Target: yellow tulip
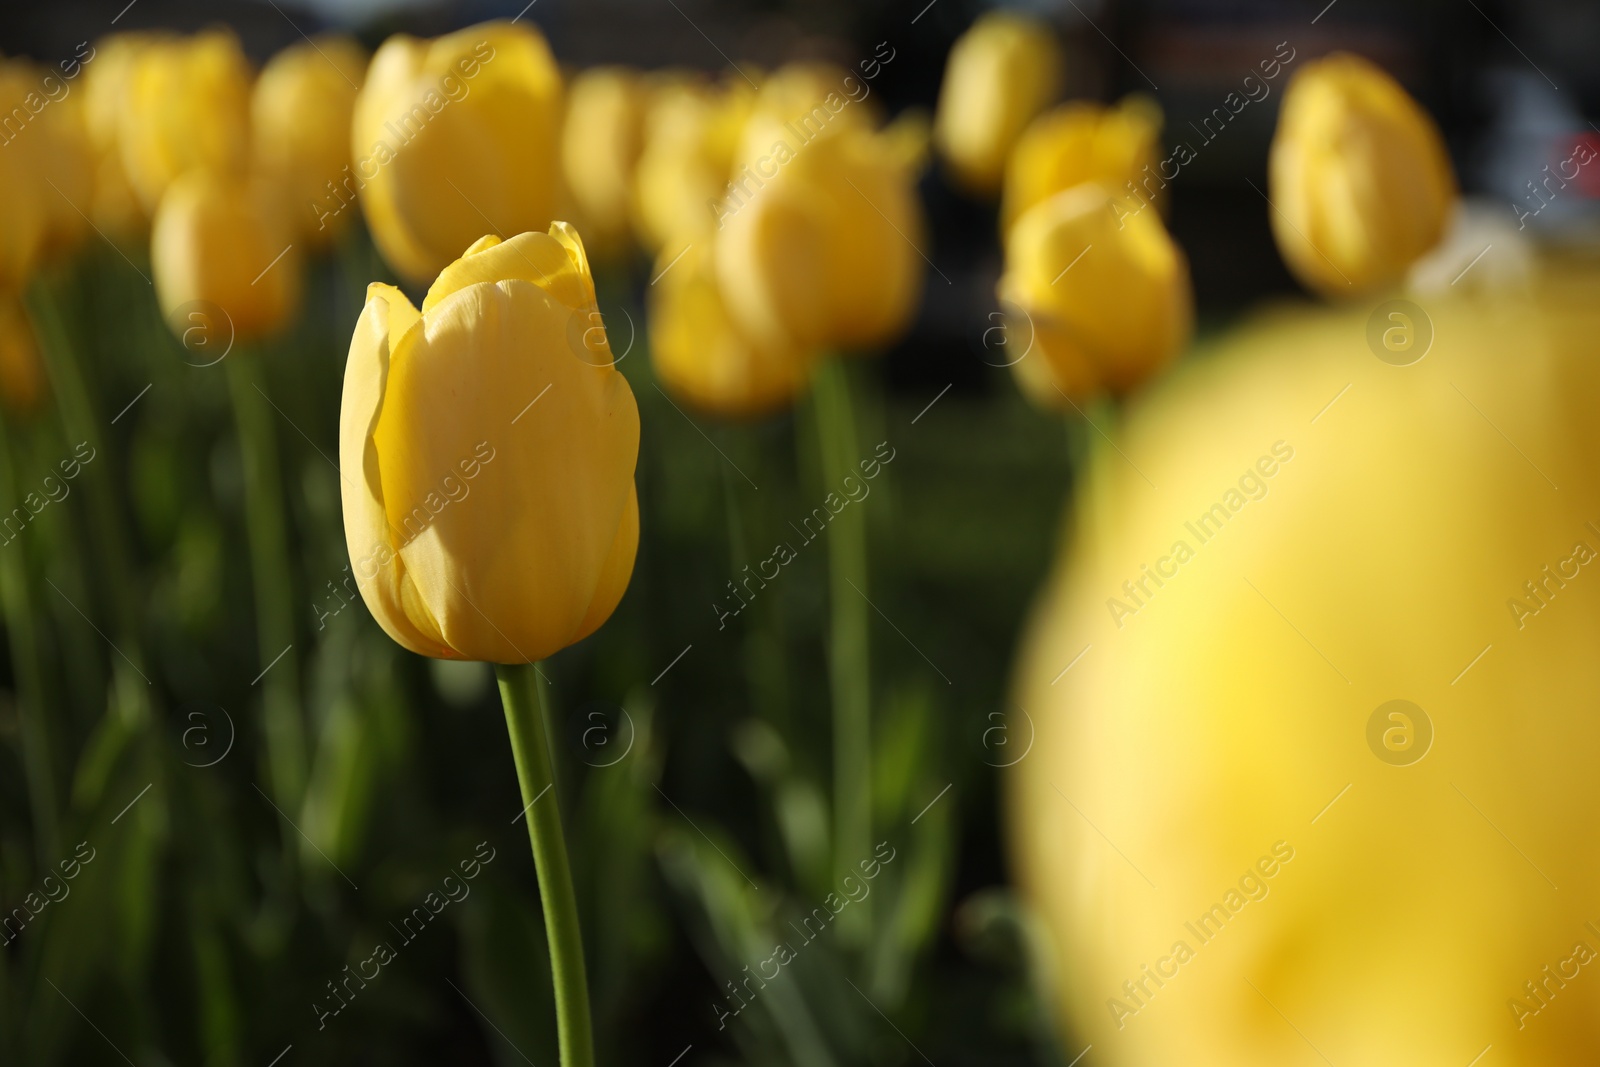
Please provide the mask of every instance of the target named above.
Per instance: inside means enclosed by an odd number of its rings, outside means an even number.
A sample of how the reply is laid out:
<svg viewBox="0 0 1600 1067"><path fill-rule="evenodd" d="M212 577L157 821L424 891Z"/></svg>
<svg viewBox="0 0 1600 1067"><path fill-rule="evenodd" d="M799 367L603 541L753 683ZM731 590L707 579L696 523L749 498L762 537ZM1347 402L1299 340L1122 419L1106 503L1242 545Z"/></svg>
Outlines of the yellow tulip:
<svg viewBox="0 0 1600 1067"><path fill-rule="evenodd" d="M907 118L882 131L874 131L860 119L835 118L815 128L768 114L747 135L746 162L718 207L717 269L729 310L751 336L766 344L860 350L883 346L905 330L920 300L924 270L924 223L915 183L926 147L926 124ZM758 146L768 146L751 160Z"/></svg>
<svg viewBox="0 0 1600 1067"><path fill-rule="evenodd" d="M1398 1067L1489 1054L1506 1067L1590 1064L1600 1050L1600 985L1589 971L1600 949L1592 903L1600 886L1593 754L1599 749L1600 607L1600 484L1593 402L1600 380L1592 355L1594 271L1553 271L1532 297L1431 302L1432 353L1402 370L1372 357L1360 342L1370 312L1282 311L1264 315L1143 400L1086 475L1072 538L1031 624L1018 669L1009 737L1034 746L1007 776L1012 856L1024 894L1043 924L1064 1025L1108 1067L1177 1063L1206 1067L1328 1063Z"/></svg>
<svg viewBox="0 0 1600 1067"><path fill-rule="evenodd" d="M1192 325L1192 300L1186 260L1154 211L1129 212L1104 186L1090 183L1073 188L1035 206L1016 223L1006 244L1006 268L998 289L1003 308L1010 314L1008 345L1023 349L1014 359L1048 361L1051 374L1030 367L1034 385L1051 382L1074 401L1104 389L1124 393L1168 364L1187 343Z"/></svg>
<svg viewBox="0 0 1600 1067"><path fill-rule="evenodd" d="M151 259L157 298L170 327L182 338L197 321L194 312L210 318L219 308L230 325L229 336L245 342L270 334L285 326L298 305L301 269L298 254L290 247L294 236L274 191L262 182L194 169L175 181L163 196L153 221Z"/></svg>
<svg viewBox="0 0 1600 1067"><path fill-rule="evenodd" d="M41 178L44 162L39 158L42 138L35 119L31 119L14 129L8 124L0 135L0 198L0 289L19 290L29 277L38 260L50 229L54 201L60 198ZM0 64L0 101L7 105L4 117L12 114L11 105L22 100L16 89L18 79L13 64Z"/></svg>
<svg viewBox="0 0 1600 1067"><path fill-rule="evenodd" d="M753 92L743 78L712 85L696 80L669 82L655 96L648 113L644 146L634 174L634 225L642 243L652 252L674 254L713 228L717 222L716 205L726 192L741 134L753 102Z"/></svg>
<svg viewBox="0 0 1600 1067"><path fill-rule="evenodd" d="M1270 155L1269 192L1272 201L1271 222L1281 255L1306 286L1329 295L1355 295L1396 281L1443 236L1457 197L1457 187L1443 140L1431 117L1385 72L1361 57L1340 53L1307 65L1294 76L1286 91Z"/></svg>
<svg viewBox="0 0 1600 1067"><path fill-rule="evenodd" d="M951 47L940 91L934 129L934 143L957 180L973 192L987 196L998 192L1012 148L1030 121L1057 98L1062 86L1063 55L1050 27L1032 16L1006 11L992 11L980 17Z"/></svg>
<svg viewBox="0 0 1600 1067"><path fill-rule="evenodd" d="M89 232L93 189L92 157L83 117L83 97L61 71L11 59L0 63L0 115L6 119L3 151L22 157L37 183L38 201L45 217L40 252L46 258L60 257L75 248Z"/></svg>
<svg viewBox="0 0 1600 1067"><path fill-rule="evenodd" d="M1006 169L1002 208L1003 234L1031 207L1057 193L1087 181L1101 182L1135 209L1147 202L1162 205L1164 184L1160 174L1162 112L1152 99L1135 95L1112 107L1083 102L1068 103L1034 119L1018 140Z"/></svg>
<svg viewBox="0 0 1600 1067"><path fill-rule="evenodd" d="M97 228L111 237L140 235L148 225L148 213L134 189L123 159L121 140L123 132L122 113L140 51L153 40L161 39L156 35L140 32L113 34L94 43L93 59L82 68L80 86L74 95L81 96L82 117L90 147L92 178L91 206L85 209Z"/></svg>
<svg viewBox="0 0 1600 1067"><path fill-rule="evenodd" d="M488 22L429 41L398 34L388 39L374 56L354 111L352 148L356 161L353 177L372 236L387 262L402 276L419 285L431 279L485 230L507 235L547 228L551 221L559 192L559 132L562 103L561 75L542 35L528 23Z"/></svg>
<svg viewBox="0 0 1600 1067"><path fill-rule="evenodd" d="M638 412L626 379L614 368L605 332L591 327L598 312L588 262L576 231L559 221L548 232L478 240L433 283L420 311L392 286L373 284L350 346L341 412L340 447L347 545L360 590L371 613L394 640L421 655L511 663L538 661L592 633L609 617L628 585L637 546L640 520L633 480L639 441Z"/></svg>
<svg viewBox="0 0 1600 1067"><path fill-rule="evenodd" d="M280 186L299 237L313 248L327 247L342 233L352 214L334 210L341 202L329 192L345 181L351 164L350 131L356 96L364 78L368 56L357 42L346 36L324 36L292 46L276 54L264 67L254 87L252 99L252 129L255 161L266 176Z"/></svg>
<svg viewBox="0 0 1600 1067"><path fill-rule="evenodd" d="M183 173L196 168L236 174L244 169L248 152L251 68L231 30L207 30L189 38L155 38L136 48L121 107L119 142L129 180L147 212L153 212L168 186Z"/></svg>
<svg viewBox="0 0 1600 1067"><path fill-rule="evenodd" d="M39 408L46 391L46 381L40 353L30 320L19 296L14 290L0 291L0 400L8 410L24 414L31 413Z"/></svg>
<svg viewBox="0 0 1600 1067"><path fill-rule="evenodd" d="M700 410L731 418L756 417L787 405L808 386L815 354L788 344L768 345L749 338L727 312L717 280L713 245L702 243L690 247L677 262L668 262L664 252L656 268L660 276L650 290L649 328L651 360L657 376L667 389Z"/></svg>
<svg viewBox="0 0 1600 1067"><path fill-rule="evenodd" d="M562 132L561 157L567 187L575 201L592 251L620 252L628 239L635 169L644 143L643 119L649 104L650 88L643 75L624 67L598 67L585 70L573 79L568 92L566 117Z"/></svg>

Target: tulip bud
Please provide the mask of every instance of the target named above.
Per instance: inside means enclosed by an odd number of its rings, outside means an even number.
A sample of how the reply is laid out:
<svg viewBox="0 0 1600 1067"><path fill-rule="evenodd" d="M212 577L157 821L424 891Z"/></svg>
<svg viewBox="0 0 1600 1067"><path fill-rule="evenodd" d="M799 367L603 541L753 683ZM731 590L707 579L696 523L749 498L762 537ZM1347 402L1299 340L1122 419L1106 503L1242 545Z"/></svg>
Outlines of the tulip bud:
<svg viewBox="0 0 1600 1067"><path fill-rule="evenodd" d="M373 57L366 82L356 101L352 130L355 178L367 223L385 260L403 277L420 284L432 278L485 230L506 234L545 229L551 223L559 188L559 135L562 93L560 72L542 35L527 22L488 22L429 41L398 34L388 39Z"/></svg>
<svg viewBox="0 0 1600 1067"><path fill-rule="evenodd" d="M660 275L650 290L650 354L656 375L668 390L703 411L730 418L749 418L788 405L809 383L815 354L788 344L767 345L748 337L726 310L717 280L713 245L702 243L691 246L676 263L669 263L664 252L656 269Z"/></svg>
<svg viewBox="0 0 1600 1067"><path fill-rule="evenodd" d="M41 163L22 136L39 131L23 128L10 142L0 147L0 289L18 291L28 279L41 254L51 221L52 202L60 197L40 177ZM37 138L31 147L38 148Z"/></svg>
<svg viewBox="0 0 1600 1067"><path fill-rule="evenodd" d="M1285 262L1305 285L1325 294L1353 295L1392 283L1441 239L1457 198L1457 187L1443 140L1431 117L1385 72L1358 56L1340 53L1309 64L1296 73L1285 94L1270 154L1269 189L1273 233Z"/></svg>
<svg viewBox="0 0 1600 1067"><path fill-rule="evenodd" d="M729 190L729 177L740 138L754 98L750 86L741 79L713 86L694 81L670 83L657 94L649 109L644 147L634 174L634 212L640 241L652 252L673 254L718 224L720 206Z"/></svg>
<svg viewBox="0 0 1600 1067"><path fill-rule="evenodd" d="M18 60L0 61L0 115L5 121L0 150L19 158L36 183L38 205L42 212L41 256L46 259L58 257L76 247L90 226L85 216L92 197L92 172L88 145L82 121L81 98L55 71Z"/></svg>
<svg viewBox="0 0 1600 1067"><path fill-rule="evenodd" d="M740 168L721 208L721 227L717 233L717 270L730 311L752 337L767 345L867 349L884 345L905 329L921 297L924 268L924 222L914 183L927 146L925 124L907 118L882 131L871 131L864 118L836 118L815 127L787 119L771 137L747 134L750 150L765 142L767 149Z"/></svg>
<svg viewBox="0 0 1600 1067"><path fill-rule="evenodd" d="M1448 355L1397 371L1356 345L1370 311L1278 308L1220 339L1196 373L1167 380L1123 420L1115 447L1102 446L1082 481L1069 543L1029 625L1010 704L1027 710L1034 747L1006 776L1014 870L1059 984L1053 998L1078 1050L1091 1042L1107 1067L1148 1065L1423 1064L1442 1043L1514 1067L1590 1063L1595 1051L1594 914L1599 780L1589 770L1600 741L1598 580L1600 498L1592 330L1592 270L1537 292L1436 301L1428 307Z"/></svg>
<svg viewBox="0 0 1600 1067"><path fill-rule="evenodd" d="M539 661L590 634L608 618L627 587L637 546L639 518L633 479L639 440L638 412L627 382L613 366L605 333L586 328L597 310L589 265L576 231L559 221L548 232L478 240L432 284L420 312L393 286L373 284L350 346L341 411L340 446L346 538L354 573L368 608L392 639L421 655L511 663Z"/></svg>
<svg viewBox="0 0 1600 1067"><path fill-rule="evenodd" d="M1148 97L1134 95L1113 107L1075 101L1048 112L1031 123L1017 142L1006 170L1002 210L1002 233L1006 232L1027 209L1059 192L1085 182L1096 181L1136 206L1147 202L1162 203L1165 183L1158 174L1162 117L1159 106Z"/></svg>
<svg viewBox="0 0 1600 1067"><path fill-rule="evenodd" d="M249 106L251 70L235 36L229 30L207 30L188 39L160 38L149 41L135 51L121 108L119 140L128 177L146 211L152 213L168 186L180 175L195 168L238 174L245 168L249 144Z"/></svg>
<svg viewBox="0 0 1600 1067"><path fill-rule="evenodd" d="M934 130L935 145L957 180L975 194L990 195L998 192L1011 149L1030 121L1056 98L1062 87L1063 54L1049 26L1024 14L995 10L980 17L951 47L940 92Z"/></svg>
<svg viewBox="0 0 1600 1067"><path fill-rule="evenodd" d="M324 36L286 48L273 57L262 70L252 96L252 127L255 161L265 176L278 185L297 234L312 248L327 247L343 231L353 213L330 209L328 190L349 180L351 122L355 100L365 75L367 55L358 43L345 36Z"/></svg>
<svg viewBox="0 0 1600 1067"><path fill-rule="evenodd" d="M568 91L566 119L562 130L561 157L566 183L581 215L591 250L620 251L628 237L634 175L643 142L642 121L649 102L650 89L640 74L623 67L598 67L585 70L574 78Z"/></svg>
<svg viewBox="0 0 1600 1067"><path fill-rule="evenodd" d="M97 228L111 238L144 233L150 219L133 186L124 161L121 138L127 128L121 119L139 52L158 36L151 34L130 32L114 34L95 42L92 60L85 64L80 75L81 85L74 95L82 97L82 116L92 155L92 182L91 205L85 209Z"/></svg>
<svg viewBox="0 0 1600 1067"><path fill-rule="evenodd" d="M170 326L181 338L190 327L195 302L204 302L203 314L212 315L219 308L231 325L231 336L245 342L275 332L287 323L299 300L300 262L291 247L293 236L274 192L261 182L196 169L174 182L163 196L153 221L151 260L157 299Z"/></svg>
<svg viewBox="0 0 1600 1067"><path fill-rule="evenodd" d="M1015 225L1006 244L1006 268L998 289L1002 305L1023 320L1010 322L1008 343L1024 345L1024 359L1046 359L1053 374L1033 370L1038 380L1049 381L1074 400L1104 389L1120 393L1130 389L1168 364L1187 344L1192 324L1192 304L1186 260L1154 211L1132 211L1101 185L1086 184L1059 194L1032 208Z"/></svg>
<svg viewBox="0 0 1600 1067"><path fill-rule="evenodd" d="M0 291L0 400L10 412L25 414L37 411L47 390L44 369L33 329L21 300L14 290Z"/></svg>

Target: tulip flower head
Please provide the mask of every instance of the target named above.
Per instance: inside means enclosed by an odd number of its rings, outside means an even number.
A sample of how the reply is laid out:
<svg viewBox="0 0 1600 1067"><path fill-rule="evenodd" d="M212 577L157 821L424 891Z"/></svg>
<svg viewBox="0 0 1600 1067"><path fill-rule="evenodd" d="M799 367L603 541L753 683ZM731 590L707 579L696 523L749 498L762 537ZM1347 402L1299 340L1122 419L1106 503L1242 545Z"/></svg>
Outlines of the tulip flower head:
<svg viewBox="0 0 1600 1067"><path fill-rule="evenodd" d="M772 346L750 338L728 312L718 283L714 245L701 243L690 247L675 264L666 262L669 253L664 252L656 269L660 276L650 291L650 354L656 374L666 388L700 410L731 418L755 417L787 405L808 386L815 354L780 341Z"/></svg>
<svg viewBox="0 0 1600 1067"><path fill-rule="evenodd" d="M756 178L724 212L717 234L717 270L729 309L749 335L768 345L863 350L887 344L907 327L922 295L924 223L915 183L926 153L927 123L911 115L882 130L873 129L865 107L830 89L840 104L830 118L829 97L777 91L778 78L762 91L781 99L782 108L759 103L746 135L746 157L761 148L754 169ZM787 118L795 101L815 100L817 105L798 119Z"/></svg>
<svg viewBox="0 0 1600 1067"><path fill-rule="evenodd" d="M28 279L43 249L48 231L51 207L45 196L58 199L58 194L40 179L36 161L29 152L13 145L0 149L0 289L18 290Z"/></svg>
<svg viewBox="0 0 1600 1067"><path fill-rule="evenodd" d="M1063 105L1038 117L1016 142L1006 173L1002 209L1003 234L1031 207L1057 193L1085 182L1100 182L1118 196L1133 201L1150 196L1160 205L1160 184L1145 173L1154 174L1160 160L1162 116L1159 106L1147 96L1132 95L1113 107L1079 101Z"/></svg>
<svg viewBox="0 0 1600 1067"><path fill-rule="evenodd" d="M30 200L42 212L39 254L45 259L60 257L76 247L90 228L85 216L92 199L92 172L89 146L83 122L82 100L56 70L17 60L0 61L0 116L7 117L3 149L27 170L38 195ZM19 238L27 241L26 231Z"/></svg>
<svg viewBox="0 0 1600 1067"><path fill-rule="evenodd" d="M1396 371L1355 344L1369 309L1274 309L1218 343L1219 349L1143 397L1086 473L1071 540L1029 626L1012 695L1037 729L1033 750L1007 774L1012 855L1023 894L1044 931L1063 1023L1108 1066L1261 1067L1321 1063L1407 1067L1447 1056L1524 1067L1593 1063L1600 1041L1593 902L1600 878L1595 822L1600 666L1600 542L1592 338L1592 270L1559 301L1546 291L1430 303L1446 356ZM1513 449L1472 408L1478 404L1517 441Z"/></svg>
<svg viewBox="0 0 1600 1067"><path fill-rule="evenodd" d="M713 228L719 219L715 207L726 193L740 139L755 96L747 83L741 79L714 84L694 80L671 82L654 95L645 124L645 143L634 174L633 205L636 232L648 251L675 253Z"/></svg>
<svg viewBox="0 0 1600 1067"><path fill-rule="evenodd" d="M232 174L243 173L248 158L251 68L231 30L208 30L188 38L155 38L134 49L120 112L120 144L127 176L146 211L152 213L169 185L192 168Z"/></svg>
<svg viewBox="0 0 1600 1067"><path fill-rule="evenodd" d="M997 290L1003 306L1016 320L1008 324L1009 342L1024 346L1023 360L1043 359L1051 371L1030 367L1032 393L1049 383L1073 400L1104 390L1124 393L1169 363L1187 343L1192 325L1192 299L1186 260L1154 211L1125 212L1107 188L1091 182L1060 193L1036 206L1019 219L1006 242L1006 269Z"/></svg>
<svg viewBox="0 0 1600 1067"><path fill-rule="evenodd" d="M175 181L163 196L153 222L151 259L157 298L171 329L186 340L199 312L208 329L222 328L209 318L219 313L226 316L230 336L245 342L268 335L284 327L299 304L300 260L292 246L294 238L276 191L261 181L195 169Z"/></svg>
<svg viewBox="0 0 1600 1067"><path fill-rule="evenodd" d="M518 663L536 662L589 635L609 617L627 587L637 546L640 519L633 479L639 440L638 414L629 385L613 365L604 333L573 327L590 321L597 307L588 261L575 230L559 221L548 232L481 238L438 276L419 310L393 286L373 284L350 345L341 411L340 445L346 537L353 569L367 607L389 635L409 650L431 657Z"/></svg>
<svg viewBox="0 0 1600 1067"><path fill-rule="evenodd" d="M1365 59L1342 52L1304 66L1287 86L1270 155L1269 178L1273 231L1281 253L1295 275L1308 287L1327 295L1354 296L1396 281L1443 237L1457 198L1457 187L1443 138L1430 116L1392 77Z"/></svg>
<svg viewBox="0 0 1600 1067"><path fill-rule="evenodd" d="M940 91L934 129L935 146L959 182L977 195L991 195L998 192L1013 145L1031 120L1057 98L1062 86L1063 54L1049 26L1024 14L1001 10L984 14L952 45Z"/></svg>
<svg viewBox="0 0 1600 1067"><path fill-rule="evenodd" d="M615 252L624 247L629 234L634 176L644 139L643 120L650 103L651 89L644 76L624 67L596 67L579 72L568 89L566 119L562 129L561 158L567 187L576 203L591 249Z"/></svg>
<svg viewBox="0 0 1600 1067"><path fill-rule="evenodd" d="M351 145L363 211L380 253L399 274L417 284L427 282L453 261L460 251L486 230L511 233L548 228L555 210L559 185L559 129L563 112L560 72L543 36L527 22L489 22L428 41L400 34L388 39L375 54L354 110Z"/></svg>
<svg viewBox="0 0 1600 1067"><path fill-rule="evenodd" d="M328 210L329 188L337 189L347 180L350 163L350 127L356 97L365 75L367 55L358 43L346 36L326 36L296 44L276 54L263 68L252 95L252 129L255 164L279 186L298 235L311 247L328 247L348 223L352 213Z"/></svg>

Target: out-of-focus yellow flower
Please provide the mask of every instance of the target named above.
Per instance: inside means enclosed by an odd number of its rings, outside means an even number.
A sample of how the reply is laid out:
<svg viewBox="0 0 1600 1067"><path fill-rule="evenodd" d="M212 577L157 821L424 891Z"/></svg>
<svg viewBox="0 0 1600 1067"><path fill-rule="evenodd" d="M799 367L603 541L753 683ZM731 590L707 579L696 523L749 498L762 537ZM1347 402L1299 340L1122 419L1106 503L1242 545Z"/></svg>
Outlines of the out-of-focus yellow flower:
<svg viewBox="0 0 1600 1067"><path fill-rule="evenodd" d="M187 38L154 38L134 48L121 108L119 141L128 177L146 210L152 212L170 183L194 168L231 173L243 172L248 153L251 68L231 30L212 29Z"/></svg>
<svg viewBox="0 0 1600 1067"><path fill-rule="evenodd" d="M92 182L91 203L85 210L96 226L110 237L129 236L142 233L148 224L148 212L135 191L128 175L120 140L123 130L122 116L139 52L158 36L140 31L112 34L95 42L92 61L84 64L75 96L81 97L82 117L92 156Z"/></svg>
<svg viewBox="0 0 1600 1067"><path fill-rule="evenodd" d="M670 82L656 93L648 113L645 144L634 175L635 228L642 243L653 253L676 252L717 225L717 205L726 192L734 158L755 95L741 78L712 86L697 80Z"/></svg>
<svg viewBox="0 0 1600 1067"><path fill-rule="evenodd" d="M1023 346L1022 360L1043 359L1049 363L1056 387L1075 400L1104 389L1123 393L1171 362L1188 341L1192 324L1192 300L1186 260L1154 211L1126 212L1106 187L1091 182L1059 194L1036 206L1017 221L1006 244L1006 268L997 292L1010 315L1008 344ZM1053 380L1038 368L1030 368L1033 387Z"/></svg>
<svg viewBox="0 0 1600 1067"><path fill-rule="evenodd" d="M561 157L565 179L584 226L588 247L594 252L616 253L626 246L632 209L634 173L644 142L643 120L650 102L650 87L644 76L626 67L593 67L578 74L569 85L566 117L562 133Z"/></svg>
<svg viewBox="0 0 1600 1067"><path fill-rule="evenodd" d="M1006 171L1002 208L1002 233L1009 229L1029 208L1057 193L1084 182L1098 181L1128 202L1130 209L1142 209L1146 203L1163 204L1165 183L1159 172L1162 115L1159 106L1149 97L1134 94L1113 107L1076 101L1054 109L1035 119L1017 141Z"/></svg>
<svg viewBox="0 0 1600 1067"><path fill-rule="evenodd" d="M655 269L661 275L651 289L649 319L651 359L657 376L670 391L703 411L734 418L758 416L787 405L807 387L815 360L813 353L786 343L771 345L756 341L743 332L726 310L716 275L713 245L703 242L689 248L675 264L663 253Z"/></svg>
<svg viewBox="0 0 1600 1067"><path fill-rule="evenodd" d="M10 120L0 126L0 204L0 290L20 290L37 263L51 227L53 203L60 198L43 180L42 138L36 115L24 103L24 96L30 89L31 78L26 64L15 61L0 61L0 119Z"/></svg>
<svg viewBox="0 0 1600 1067"><path fill-rule="evenodd" d="M637 546L639 518L633 479L639 440L638 412L627 382L614 366L604 331L589 328L597 307L588 262L576 231L559 221L548 232L478 240L433 283L419 313L397 288L374 283L352 339L341 408L340 462L346 474L343 503L348 550L365 603L391 638L420 655L511 663L536 662L590 634L608 618L627 587Z"/></svg>
<svg viewBox="0 0 1600 1067"><path fill-rule="evenodd" d="M881 131L872 130L859 110L854 118L842 117L852 104L847 101L825 121L830 105L801 119L783 119L784 111L760 106L746 134L745 162L718 207L717 269L728 308L747 333L765 344L862 350L884 345L905 329L921 297L924 269L924 222L914 183L927 149L926 120L910 116Z"/></svg>
<svg viewBox="0 0 1600 1067"><path fill-rule="evenodd" d="M31 323L20 298L14 290L0 290L0 400L8 410L23 414L30 413L38 409L45 395L46 383L41 357Z"/></svg>
<svg viewBox="0 0 1600 1067"><path fill-rule="evenodd" d="M368 57L362 46L345 35L329 35L291 46L275 55L264 67L254 87L252 99L252 129L255 161L265 176L279 185L290 217L298 234L313 248L329 246L349 223L350 213L335 210L341 203L329 190L353 178L345 172L350 165L350 131L356 96L364 79Z"/></svg>
<svg viewBox="0 0 1600 1067"><path fill-rule="evenodd" d="M1371 308L1266 314L1142 399L1086 472L1071 539L1030 626L1015 682L1012 738L1036 738L1007 778L1011 854L1024 894L1046 930L1064 1023L1112 1067L1180 1063L1203 1067L1263 1067L1309 1062L1408 1067L1458 1047L1465 1062L1487 1045L1510 1067L1589 1064L1600 1049L1599 939L1589 925L1600 873L1596 810L1600 618L1600 499L1592 270L1554 273L1530 296L1432 302L1433 352L1399 374L1361 341Z"/></svg>
<svg viewBox="0 0 1600 1067"><path fill-rule="evenodd" d="M355 108L352 141L363 209L379 249L396 272L416 283L430 280L486 229L509 235L549 226L559 194L559 131L562 115L561 75L543 36L528 23L494 22L475 26L430 41L399 34L390 38L376 52Z"/></svg>
<svg viewBox="0 0 1600 1067"><path fill-rule="evenodd" d="M1049 26L1025 14L997 10L981 16L951 47L939 96L934 131L935 145L958 181L976 194L991 195L999 191L1011 149L1030 121L1057 98L1062 86L1063 53Z"/></svg>
<svg viewBox="0 0 1600 1067"><path fill-rule="evenodd" d="M1361 57L1340 53L1307 65L1295 74L1286 91L1270 155L1269 184L1273 233L1284 259L1303 284L1327 295L1354 295L1395 281L1441 239L1457 198L1457 187L1443 139L1430 116L1385 72Z"/></svg>
<svg viewBox="0 0 1600 1067"><path fill-rule="evenodd" d="M38 203L44 214L40 253L46 258L61 257L76 247L89 230L88 210L92 205L93 179L92 157L83 118L83 97L61 71L18 60L0 61L0 119L4 119L4 130L0 134L0 150L21 158L37 185Z"/></svg>
<svg viewBox="0 0 1600 1067"><path fill-rule="evenodd" d="M95 180L94 156L84 124L83 97L73 91L39 115L45 155L41 175L47 178L44 201L51 206L45 249L47 255L63 256L75 250L90 233L90 213L94 206Z"/></svg>
<svg viewBox="0 0 1600 1067"><path fill-rule="evenodd" d="M294 237L275 191L262 182L200 169L186 173L168 188L153 219L151 259L157 298L170 327L181 337L191 327L195 301L215 306L198 309L208 317L220 308L231 324L231 336L245 342L272 333L285 326L298 305L301 276L300 258L290 246Z"/></svg>

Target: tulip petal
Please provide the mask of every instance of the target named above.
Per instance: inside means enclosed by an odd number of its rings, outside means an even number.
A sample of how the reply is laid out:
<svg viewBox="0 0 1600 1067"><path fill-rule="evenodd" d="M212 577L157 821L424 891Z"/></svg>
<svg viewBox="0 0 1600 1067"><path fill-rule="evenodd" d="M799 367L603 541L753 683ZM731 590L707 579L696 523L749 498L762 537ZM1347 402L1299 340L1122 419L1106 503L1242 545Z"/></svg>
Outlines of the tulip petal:
<svg viewBox="0 0 1600 1067"><path fill-rule="evenodd" d="M352 340L344 379L340 432L340 470L344 481L343 506L347 545L358 586L371 613L390 637L414 653L437 658L459 658L443 641L437 624L416 592L403 556L399 553L386 516L383 479L372 431L383 412L392 363L391 355L420 336L421 316L401 291L390 285L372 284Z"/></svg>
<svg viewBox="0 0 1600 1067"><path fill-rule="evenodd" d="M592 286L587 277L587 261L575 259L573 249L582 257L582 247L568 234L571 244L544 233L524 233L503 241L487 236L479 239L457 260L441 271L425 298L422 309L428 315L447 297L474 284L519 278L539 286L571 310L595 306Z"/></svg>
<svg viewBox="0 0 1600 1067"><path fill-rule="evenodd" d="M603 565L596 589L588 610L571 640L575 643L597 630L611 615L628 586L637 552L640 524L636 487L630 483L630 490L621 525Z"/></svg>

